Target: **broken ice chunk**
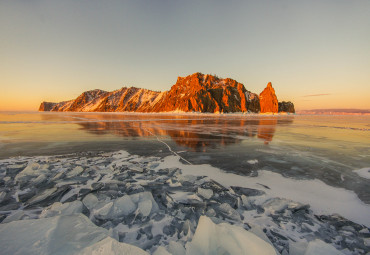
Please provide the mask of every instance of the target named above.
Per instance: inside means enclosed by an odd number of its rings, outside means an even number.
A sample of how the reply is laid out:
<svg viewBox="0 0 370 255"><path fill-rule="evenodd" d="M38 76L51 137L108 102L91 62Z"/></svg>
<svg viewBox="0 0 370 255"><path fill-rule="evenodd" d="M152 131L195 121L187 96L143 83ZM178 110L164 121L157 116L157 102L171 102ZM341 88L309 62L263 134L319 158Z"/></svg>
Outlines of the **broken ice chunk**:
<svg viewBox="0 0 370 255"><path fill-rule="evenodd" d="M160 246L159 246L153 254L154 255L173 255L167 251L164 247Z"/></svg>
<svg viewBox="0 0 370 255"><path fill-rule="evenodd" d="M273 198L269 199L265 202L263 204L264 209L271 214L281 213L282 212L286 209L288 208L288 203L289 205L290 200L281 198Z"/></svg>
<svg viewBox="0 0 370 255"><path fill-rule="evenodd" d="M98 198L94 195L90 193L87 195L86 195L82 201L83 203L90 212L98 202Z"/></svg>
<svg viewBox="0 0 370 255"><path fill-rule="evenodd" d="M138 247L129 244L123 243L121 243L110 237L106 237L106 238L86 248L80 252L78 253L81 255L117 255L124 254L131 255L129 254L142 255L149 255L148 253Z"/></svg>
<svg viewBox="0 0 370 255"><path fill-rule="evenodd" d="M5 199L7 193L5 191L1 191L3 192L0 192L0 203L4 201L3 200Z"/></svg>
<svg viewBox="0 0 370 255"><path fill-rule="evenodd" d="M169 254L176 255L185 255L186 253L186 251L182 244L178 242L172 241L169 242L168 251L171 253Z"/></svg>
<svg viewBox="0 0 370 255"><path fill-rule="evenodd" d="M277 255L274 249L270 244L253 234L240 227L223 223L217 225L214 223L206 216L201 216L195 233L192 241L186 244L186 255L195 254L203 255L208 254L226 254L245 255L249 254L270 255Z"/></svg>
<svg viewBox="0 0 370 255"><path fill-rule="evenodd" d="M138 208L140 212L142 215L142 216L146 217L150 214L152 207L152 202L149 198L148 200L144 200L139 202L138 204Z"/></svg>
<svg viewBox="0 0 370 255"><path fill-rule="evenodd" d="M64 203L56 202L42 211L40 218L56 216L57 215L70 215L74 214L81 213L83 209L83 205L81 201L76 200L76 201Z"/></svg>
<svg viewBox="0 0 370 255"><path fill-rule="evenodd" d="M35 196L28 201L29 204L32 204L40 202L44 200L53 194L57 189L58 188L54 187L53 188L45 190L45 191L40 194Z"/></svg>
<svg viewBox="0 0 370 255"><path fill-rule="evenodd" d="M47 171L49 165L41 165L37 163L33 162L29 162L27 166L19 173L16 175L15 180L17 182L22 181L26 181L30 179L32 177L37 176L42 173Z"/></svg>
<svg viewBox="0 0 370 255"><path fill-rule="evenodd" d="M10 215L5 218L2 223L8 223L10 222L19 220L25 215L23 211L21 210L19 210Z"/></svg>
<svg viewBox="0 0 370 255"><path fill-rule="evenodd" d="M111 210L113 206L113 202L105 202L101 201L103 202L99 202L97 208L94 208L94 214L96 218L105 220L109 219L111 215L110 214Z"/></svg>
<svg viewBox="0 0 370 255"><path fill-rule="evenodd" d="M68 172L66 177L69 178L75 177L76 176L82 173L85 170L80 166L76 166L72 171Z"/></svg>
<svg viewBox="0 0 370 255"><path fill-rule="evenodd" d="M34 185L37 185L45 181L47 178L45 174L40 174L39 176L32 181Z"/></svg>
<svg viewBox="0 0 370 255"><path fill-rule="evenodd" d="M212 189L205 189L198 187L198 191L197 189L198 194L206 199L210 199L213 195L213 193Z"/></svg>
<svg viewBox="0 0 370 255"><path fill-rule="evenodd" d="M290 255L305 255L305 252L307 248L308 244L308 243L304 241L294 242L290 240L289 241L289 247Z"/></svg>
<svg viewBox="0 0 370 255"><path fill-rule="evenodd" d="M241 218L238 212L234 209L227 203L224 203L219 206L218 207L219 211L222 215L226 217L240 222Z"/></svg>
<svg viewBox="0 0 370 255"><path fill-rule="evenodd" d="M252 204L250 200L247 196L243 195L241 197L243 207L247 210L251 210L253 208L252 205Z"/></svg>
<svg viewBox="0 0 370 255"><path fill-rule="evenodd" d="M152 205L151 212L155 212L159 210L158 204L155 201L153 197L151 192L140 192L142 193L138 193L131 195L130 196L131 200L136 204L138 204L138 203L146 200L150 200L152 203Z"/></svg>
<svg viewBox="0 0 370 255"><path fill-rule="evenodd" d="M306 250L304 255L344 255L343 253L337 250L332 246L318 239L315 240L310 242L309 242Z"/></svg>
<svg viewBox="0 0 370 255"><path fill-rule="evenodd" d="M130 254L147 255L147 253L141 249L127 244L120 243L109 237L107 230L97 226L90 221L87 217L81 214L66 216L58 216L47 218L32 220L15 221L4 224L0 224L0 241L1 253L6 254L28 254L32 255L45 254L102 254L107 255Z"/></svg>
<svg viewBox="0 0 370 255"><path fill-rule="evenodd" d="M125 196L118 198L114 201L114 203L111 214L109 215L113 218L115 218L129 215L135 211L137 207L135 203L133 203L130 197L131 196L126 195Z"/></svg>

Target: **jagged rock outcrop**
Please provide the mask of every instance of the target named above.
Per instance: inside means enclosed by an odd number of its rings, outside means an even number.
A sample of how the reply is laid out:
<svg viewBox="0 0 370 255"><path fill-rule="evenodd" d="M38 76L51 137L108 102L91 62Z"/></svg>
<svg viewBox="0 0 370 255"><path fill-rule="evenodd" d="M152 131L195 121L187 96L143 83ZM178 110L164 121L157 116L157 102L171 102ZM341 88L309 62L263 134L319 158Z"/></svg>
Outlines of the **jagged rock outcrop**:
<svg viewBox="0 0 370 255"><path fill-rule="evenodd" d="M281 112L295 113L295 111L294 104L292 102L288 101L289 102L283 101L278 103L278 111Z"/></svg>
<svg viewBox="0 0 370 255"><path fill-rule="evenodd" d="M261 92L259 96L261 113L277 113L278 111L278 101L275 92L274 88L272 86L271 82L269 82L266 88Z"/></svg>
<svg viewBox="0 0 370 255"><path fill-rule="evenodd" d="M205 75L200 73L196 73L186 77L179 77L175 85L174 84L166 96L165 99L156 105L153 110L155 112L180 111L187 112L240 112L247 112L249 109L255 112L259 111L256 106L256 95L246 90L243 84L229 78L223 79L210 75Z"/></svg>
<svg viewBox="0 0 370 255"><path fill-rule="evenodd" d="M46 101L42 102L39 108L39 111L51 111L56 104L57 103L48 102L44 102Z"/></svg>
<svg viewBox="0 0 370 255"><path fill-rule="evenodd" d="M178 77L176 84L173 85L169 91L159 92L132 87L128 88L124 87L118 90L111 92L104 91L98 89L85 92L75 99L58 103L43 102L40 106L39 111L63 111L86 112L208 112L212 113L249 112L278 112L277 100L275 92L270 83L263 92L259 96L247 90L244 85L230 78L223 79L216 76L199 73L195 73L185 77Z"/></svg>

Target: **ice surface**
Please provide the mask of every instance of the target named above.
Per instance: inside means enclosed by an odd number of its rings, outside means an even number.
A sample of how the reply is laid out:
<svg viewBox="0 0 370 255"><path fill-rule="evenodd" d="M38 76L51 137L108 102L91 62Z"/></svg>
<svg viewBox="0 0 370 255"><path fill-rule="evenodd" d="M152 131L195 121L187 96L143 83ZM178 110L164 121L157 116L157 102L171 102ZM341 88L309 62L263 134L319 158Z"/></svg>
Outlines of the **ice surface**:
<svg viewBox="0 0 370 255"><path fill-rule="evenodd" d="M289 255L305 255L305 251L306 251L308 244L308 243L304 241L296 242L289 241Z"/></svg>
<svg viewBox="0 0 370 255"><path fill-rule="evenodd" d="M185 249L196 231L200 215L206 215L219 227L226 222L242 229L246 229L266 242L272 244L277 252L286 255L288 251L300 250L301 254L305 253L309 242L317 238L324 240L347 255L368 250L368 229L347 220L337 215L327 215L337 209L324 210L335 200L334 205L347 202L348 210L355 216L357 208L364 215L364 207L353 193L335 188L324 190L321 193L315 190L328 187L316 180L306 181L290 179L268 171L260 170L257 177L252 177L229 174L208 165L186 165L177 157L158 158L133 155L122 152L96 153L86 156L81 155L19 158L0 160L0 171L4 175L0 187L0 226L15 222L78 215L83 212L95 225L102 227L106 235L102 240L109 237L138 247L152 253L162 246L158 251L179 254L189 253ZM118 247L109 238L103 242L102 252L114 250ZM312 212L306 201L315 199L319 200ZM8 169L7 164L20 166L9 171L1 169ZM345 200L339 203L334 199L335 192L338 200ZM13 178L18 175L18 184Z"/></svg>
<svg viewBox="0 0 370 255"><path fill-rule="evenodd" d="M363 178L370 179L370 168L363 168L358 170L352 171L356 173Z"/></svg>
<svg viewBox="0 0 370 255"><path fill-rule="evenodd" d="M186 253L186 251L183 245L182 246L179 242L171 241L169 242L168 251L173 255L185 255Z"/></svg>
<svg viewBox="0 0 370 255"><path fill-rule="evenodd" d="M309 242L306 250L304 254L305 255L344 255L343 253L337 250L332 246L320 240L316 240Z"/></svg>
<svg viewBox="0 0 370 255"><path fill-rule="evenodd" d="M186 245L186 254L190 255L197 254L201 255L204 254L218 254L253 255L257 254L262 255L277 255L274 249L270 244L253 234L240 227L227 224L227 223L216 224L212 222L212 220L205 216L201 216L195 233L192 241Z"/></svg>
<svg viewBox="0 0 370 255"><path fill-rule="evenodd" d="M160 248L159 246L153 254L154 255L174 255L170 253L166 250L166 248L160 246Z"/></svg>
<svg viewBox="0 0 370 255"><path fill-rule="evenodd" d="M5 224L0 224L0 245L2 254L121 254L125 252L128 254L148 254L139 248L130 245L119 243L113 239L108 237L108 231L95 225L85 216L81 214L66 216L58 216L34 220L28 220L16 221Z"/></svg>
<svg viewBox="0 0 370 255"><path fill-rule="evenodd" d="M102 240L88 247L87 247L77 254L86 255L122 255L120 254L127 255L149 255L148 253L137 247L129 244L117 242L116 240L110 237L107 237Z"/></svg>
<svg viewBox="0 0 370 255"><path fill-rule="evenodd" d="M10 215L5 218L2 223L8 223L14 221L19 220L25 215L23 211L19 210L20 211L16 211Z"/></svg>
<svg viewBox="0 0 370 255"><path fill-rule="evenodd" d="M226 187L235 186L257 189L262 189L268 195L272 197L278 197L285 198L300 202L305 204L309 204L312 210L317 214L334 214L338 213L343 216L357 223L370 227L370 205L364 204L357 196L354 192L340 188L333 187L326 184L319 180L297 180L284 177L280 174L264 170L259 170L257 177L242 176L231 173L224 172L219 169L206 164L202 165L188 165L181 163L180 158L176 156L168 156L157 166L156 170L168 168L178 168L182 170L184 175L205 176L220 183ZM356 211L351 209L356 207Z"/></svg>
<svg viewBox="0 0 370 255"><path fill-rule="evenodd" d="M50 217L58 215L69 215L82 213L83 207L83 203L80 201L75 201L71 202L64 203L56 202L52 204L52 205L43 210L40 216L40 218L46 217Z"/></svg>

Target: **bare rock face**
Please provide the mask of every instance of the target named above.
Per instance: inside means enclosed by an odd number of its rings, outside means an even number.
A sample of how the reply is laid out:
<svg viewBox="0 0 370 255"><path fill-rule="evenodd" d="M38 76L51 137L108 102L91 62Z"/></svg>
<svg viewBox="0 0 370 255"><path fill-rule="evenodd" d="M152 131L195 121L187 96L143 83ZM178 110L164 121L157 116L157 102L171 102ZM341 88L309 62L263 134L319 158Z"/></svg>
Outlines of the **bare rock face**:
<svg viewBox="0 0 370 255"><path fill-rule="evenodd" d="M261 92L259 96L260 102L261 113L268 113L266 112L277 113L278 111L278 101L275 92L274 88L272 86L271 82L269 82L266 88Z"/></svg>
<svg viewBox="0 0 370 255"><path fill-rule="evenodd" d="M288 101L289 102L283 101L278 103L278 111L281 112L295 113L295 111L294 104L292 102Z"/></svg>
<svg viewBox="0 0 370 255"><path fill-rule="evenodd" d="M226 113L231 112L245 112L249 110L257 112L256 102L256 97L250 92L246 90L243 84L239 83L234 80L229 78L223 79L210 75L205 75L201 73L195 73L186 77L179 77L176 83L166 95L165 99L156 105L153 109L154 112L167 112L171 111L190 112L209 112L213 113L218 112L222 112ZM248 109L250 104L252 109Z"/></svg>
<svg viewBox="0 0 370 255"><path fill-rule="evenodd" d="M56 104L57 103L47 102L42 102L39 108L39 111L51 111L52 109Z"/></svg>

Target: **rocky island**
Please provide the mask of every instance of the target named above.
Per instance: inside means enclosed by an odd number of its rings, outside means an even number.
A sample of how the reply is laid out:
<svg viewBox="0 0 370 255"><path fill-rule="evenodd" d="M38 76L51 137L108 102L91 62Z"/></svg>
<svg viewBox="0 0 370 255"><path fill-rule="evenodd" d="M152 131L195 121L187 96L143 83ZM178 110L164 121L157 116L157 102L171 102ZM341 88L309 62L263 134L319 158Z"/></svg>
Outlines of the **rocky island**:
<svg viewBox="0 0 370 255"><path fill-rule="evenodd" d="M85 92L75 99L58 103L46 102L42 102L38 111L61 111L84 112L187 112L230 113L236 112L267 113L288 112L295 113L294 104L290 102L279 102L271 83L258 95L247 90L244 85L230 78L223 79L213 75L202 74L198 72L185 77L178 77L176 84L173 85L169 91L160 92L133 87L124 87L118 90L111 92L104 91L98 89Z"/></svg>

